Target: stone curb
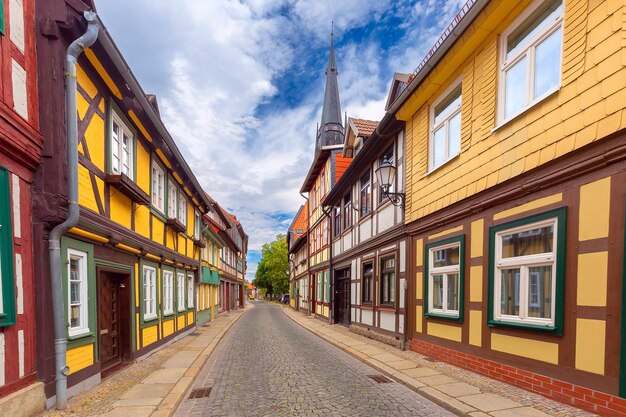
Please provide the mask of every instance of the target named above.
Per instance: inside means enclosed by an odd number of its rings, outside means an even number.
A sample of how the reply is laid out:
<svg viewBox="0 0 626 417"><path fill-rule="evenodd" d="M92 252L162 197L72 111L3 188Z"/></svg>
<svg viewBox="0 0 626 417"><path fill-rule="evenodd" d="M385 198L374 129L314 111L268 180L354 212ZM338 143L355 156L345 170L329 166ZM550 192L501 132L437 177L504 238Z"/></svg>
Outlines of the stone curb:
<svg viewBox="0 0 626 417"><path fill-rule="evenodd" d="M284 314L296 323L313 334L321 338L360 361L364 363L396 381L456 415L465 416L478 410L454 398L450 397L445 394L435 390L428 386L386 365L355 349L338 342L324 334L317 332L286 310L290 307L283 306L282 309ZM392 349L398 349L392 346L388 346Z"/></svg>
<svg viewBox="0 0 626 417"><path fill-rule="evenodd" d="M228 324L222 328L196 358L185 374L168 394L159 404L149 417L171 417L182 401L188 394L200 371L204 366L208 360L210 355L227 332L246 312L255 307L251 304L247 304L243 311ZM168 408L159 408L163 401L173 393L177 395L177 399L171 398L172 403L168 404ZM197 360L204 356L200 362ZM193 369L192 375L188 375Z"/></svg>

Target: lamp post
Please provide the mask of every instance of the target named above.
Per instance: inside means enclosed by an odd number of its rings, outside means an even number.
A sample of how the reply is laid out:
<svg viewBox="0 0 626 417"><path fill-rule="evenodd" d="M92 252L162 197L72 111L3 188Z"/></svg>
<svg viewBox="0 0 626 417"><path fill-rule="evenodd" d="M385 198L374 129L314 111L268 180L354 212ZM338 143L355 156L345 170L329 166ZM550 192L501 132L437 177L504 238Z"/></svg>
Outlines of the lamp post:
<svg viewBox="0 0 626 417"><path fill-rule="evenodd" d="M388 159L384 159L383 161L375 171L377 180L382 190L382 197L390 200L394 206L399 206L404 209L405 199L405 193L390 192L389 190L394 182L396 173L396 168Z"/></svg>

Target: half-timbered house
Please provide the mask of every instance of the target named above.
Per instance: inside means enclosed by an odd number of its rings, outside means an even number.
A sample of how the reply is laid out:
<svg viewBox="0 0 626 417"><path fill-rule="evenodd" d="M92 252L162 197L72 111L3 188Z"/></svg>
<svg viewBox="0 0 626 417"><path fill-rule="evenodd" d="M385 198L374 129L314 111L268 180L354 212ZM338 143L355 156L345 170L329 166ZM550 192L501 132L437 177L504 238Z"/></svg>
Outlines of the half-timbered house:
<svg viewBox="0 0 626 417"><path fill-rule="evenodd" d="M234 216L224 209L220 207L224 221L219 232L225 244L221 250L220 257L220 296L221 302L219 308L220 311L229 311L244 306L244 290L245 262L247 250L247 238L240 223Z"/></svg>
<svg viewBox="0 0 626 417"><path fill-rule="evenodd" d="M403 346L406 314L406 240L402 202L391 199L384 193L400 192L404 190L404 175L405 161L403 124L399 122L388 125L383 133L376 130L378 122L349 117L344 143L343 156L355 156L350 165L322 202L332 212L332 271L334 291L334 322L350 327L353 331L399 346ZM383 163L391 164L397 173L390 188L384 190L378 181L376 172Z"/></svg>
<svg viewBox="0 0 626 417"><path fill-rule="evenodd" d="M308 211L309 223L308 235L309 259L308 263L309 273L309 297L311 304L310 309L317 317L330 319L331 315L332 290L331 277L331 256L329 243L330 223L330 213L323 207L321 203L327 194L341 176L350 162L350 158L343 157L342 152L344 133L339 97L338 82L338 72L335 60L333 35L331 32L331 42L328 66L326 72L326 83L321 122L317 132L314 158L300 191L302 193L308 193Z"/></svg>
<svg viewBox="0 0 626 417"><path fill-rule="evenodd" d="M30 0L0 1L0 77L2 81L0 85L0 415L30 415L43 407L43 384L36 382L36 351L34 262L32 225L32 206L35 199L32 186L42 153L42 138L39 131L39 125L35 36L34 1Z"/></svg>
<svg viewBox="0 0 626 417"><path fill-rule="evenodd" d="M585 0L469 0L391 104L388 114L406 123L406 220L409 237L409 320L407 328L412 350L603 415L623 415L626 411L626 273L624 268L626 156L626 79L624 29L626 6L622 0L591 1Z"/></svg>
<svg viewBox="0 0 626 417"><path fill-rule="evenodd" d="M287 243L289 263L290 291L290 303L292 308L310 313L308 302L309 298L308 253L307 237L308 221L308 203L304 204L300 208L288 230L287 237Z"/></svg>
<svg viewBox="0 0 626 417"><path fill-rule="evenodd" d="M67 384L69 396L98 384L103 376L192 330L196 322L196 283L199 279L202 219L210 203L160 118L156 98L145 94L102 22L97 17L98 34L93 45L80 54L76 63L78 136L78 191L79 221L60 238L62 313L65 324L66 363L69 368ZM69 44L88 31L83 12L95 8L92 1L41 0L37 6L39 26L37 33L41 106L40 116L45 158L37 173L36 186L40 198L35 206L34 245L36 253L47 254L51 230L68 217L68 179L71 173L67 157L66 119L68 111L64 97L65 56ZM50 405L55 401L55 379L59 379L58 358L55 366L54 335L51 272L47 258L42 256L36 264L37 290L38 376L45 384L45 393Z"/></svg>

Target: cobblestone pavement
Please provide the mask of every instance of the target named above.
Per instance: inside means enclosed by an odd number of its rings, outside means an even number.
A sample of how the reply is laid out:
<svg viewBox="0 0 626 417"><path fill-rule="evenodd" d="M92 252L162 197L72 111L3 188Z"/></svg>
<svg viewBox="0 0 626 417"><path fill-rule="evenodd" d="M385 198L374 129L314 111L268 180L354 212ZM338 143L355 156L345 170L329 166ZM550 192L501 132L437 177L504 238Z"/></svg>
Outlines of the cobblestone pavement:
<svg viewBox="0 0 626 417"><path fill-rule="evenodd" d="M381 374L307 331L285 316L278 305L258 302L255 309L233 326L220 342L193 384L192 389L212 387L209 397L189 399L189 392L176 412L174 416L278 416L322 415L327 416L453 416L451 413L396 382L378 383L367 376Z"/></svg>

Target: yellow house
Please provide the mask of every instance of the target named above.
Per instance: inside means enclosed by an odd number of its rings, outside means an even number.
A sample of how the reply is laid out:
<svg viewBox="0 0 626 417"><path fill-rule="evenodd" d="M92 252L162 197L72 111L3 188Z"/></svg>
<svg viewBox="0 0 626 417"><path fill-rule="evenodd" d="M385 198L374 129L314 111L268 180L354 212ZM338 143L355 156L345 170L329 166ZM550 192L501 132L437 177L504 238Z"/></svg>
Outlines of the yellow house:
<svg viewBox="0 0 626 417"><path fill-rule="evenodd" d="M80 56L77 64L78 172L80 221L61 238L62 275L68 346L67 355L69 396L89 388L125 363L139 358L194 329L196 324L196 284L200 277L202 217L211 205L160 118L156 98L145 94L108 33L102 26L97 41ZM62 95L46 96L46 108L42 123L49 129L46 138L49 156L40 174L44 200L60 201L67 191L64 187L64 136L55 134L56 126L63 126L65 108ZM40 343L40 379L46 382L46 395L50 400L54 395L54 344L49 343L52 325L51 314L44 314L38 324ZM40 50L49 52L40 56L40 78L45 74L64 74L65 49L76 36L69 39L62 37L44 37ZM56 222L49 220L62 214L64 204L51 204L46 210L38 210L39 220L33 227L38 236L35 249L40 253L47 253L47 235ZM49 285L47 263L38 266L40 293L45 294ZM50 311L50 297L39 297L40 312ZM77 22L84 21L78 11L64 3L68 13L77 16Z"/></svg>
<svg viewBox="0 0 626 417"><path fill-rule="evenodd" d="M408 85L392 103L387 115L406 122L406 222L409 235L410 317L407 331L413 350L601 414L624 412L626 389L626 325L624 303L624 225L625 209L626 45L624 41L626 6L622 0L560 0L484 1L469 1L409 80ZM585 387L585 399L572 393Z"/></svg>

